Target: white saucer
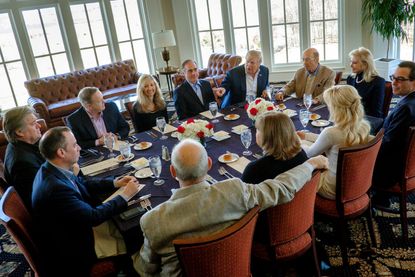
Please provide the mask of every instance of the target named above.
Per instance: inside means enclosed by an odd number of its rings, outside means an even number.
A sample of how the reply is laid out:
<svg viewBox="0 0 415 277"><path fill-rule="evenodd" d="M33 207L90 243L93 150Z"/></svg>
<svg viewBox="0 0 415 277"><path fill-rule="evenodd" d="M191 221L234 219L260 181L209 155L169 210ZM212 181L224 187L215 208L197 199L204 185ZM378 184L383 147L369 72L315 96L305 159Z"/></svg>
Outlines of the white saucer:
<svg viewBox="0 0 415 277"><path fill-rule="evenodd" d="M320 115L315 113L312 113L309 115L309 119L312 120L317 120L321 118L321 116Z"/></svg>
<svg viewBox="0 0 415 277"><path fill-rule="evenodd" d="M142 169L137 171L134 175L136 178L140 178L141 179L151 177L153 174L150 168L148 167L144 167L146 168L142 168Z"/></svg>
<svg viewBox="0 0 415 277"><path fill-rule="evenodd" d="M324 127L330 125L330 121L326 120L315 120L311 122L312 125L316 127Z"/></svg>
<svg viewBox="0 0 415 277"><path fill-rule="evenodd" d="M224 120L231 121L236 120L240 118L240 115L236 114L229 114L225 116L224 119Z"/></svg>
<svg viewBox="0 0 415 277"><path fill-rule="evenodd" d="M151 147L152 145L152 143L150 142L141 142L134 145L134 147L135 150L145 150Z"/></svg>
<svg viewBox="0 0 415 277"><path fill-rule="evenodd" d="M176 131L175 131L171 133L171 137L176 138L177 138L179 133Z"/></svg>
<svg viewBox="0 0 415 277"><path fill-rule="evenodd" d="M219 162L226 163L231 163L236 161L240 158L239 157L237 154L233 153L226 153L224 154L223 154L218 158ZM231 158L227 160L223 159L225 158L225 155L231 155Z"/></svg>
<svg viewBox="0 0 415 277"><path fill-rule="evenodd" d="M117 162L125 162L129 161L135 157L133 153L130 153L130 156L126 159L125 160L121 154L116 157L115 158Z"/></svg>

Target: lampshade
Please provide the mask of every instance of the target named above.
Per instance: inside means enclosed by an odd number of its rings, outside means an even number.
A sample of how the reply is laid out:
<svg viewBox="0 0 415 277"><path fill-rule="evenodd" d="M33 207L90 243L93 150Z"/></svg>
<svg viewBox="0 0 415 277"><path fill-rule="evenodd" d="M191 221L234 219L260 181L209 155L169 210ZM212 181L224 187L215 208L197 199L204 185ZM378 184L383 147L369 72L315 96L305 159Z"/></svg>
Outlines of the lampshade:
<svg viewBox="0 0 415 277"><path fill-rule="evenodd" d="M171 30L162 30L162 31L154 33L152 33L153 45L154 48L160 48L174 46L176 45L176 43L173 31Z"/></svg>

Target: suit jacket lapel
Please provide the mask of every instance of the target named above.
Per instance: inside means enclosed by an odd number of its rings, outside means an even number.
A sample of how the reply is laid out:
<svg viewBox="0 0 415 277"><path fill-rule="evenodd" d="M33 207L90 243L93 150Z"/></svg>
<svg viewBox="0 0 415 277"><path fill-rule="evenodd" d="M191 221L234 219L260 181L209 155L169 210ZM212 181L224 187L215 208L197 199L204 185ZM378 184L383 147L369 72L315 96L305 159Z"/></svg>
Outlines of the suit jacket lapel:
<svg viewBox="0 0 415 277"><path fill-rule="evenodd" d="M191 102L195 101L197 103L202 107L204 107L204 106L201 102L199 98L196 94L196 93L193 89L193 88L190 83L186 81L185 84L185 86L186 84L189 92L190 92L188 96L193 99L192 100ZM202 96L203 98L203 91L201 88Z"/></svg>
<svg viewBox="0 0 415 277"><path fill-rule="evenodd" d="M242 75L241 84L241 91L243 95L243 99L246 99L247 90L246 87L246 77L245 68L243 65L241 68L241 77Z"/></svg>
<svg viewBox="0 0 415 277"><path fill-rule="evenodd" d="M87 130L87 133L88 131L90 137L98 137L92 122L88 114L84 108L81 108L82 114L82 119L83 123Z"/></svg>
<svg viewBox="0 0 415 277"><path fill-rule="evenodd" d="M54 166L48 162L47 161L46 167L47 165L48 170L53 174L59 179L63 181L65 184L66 185L72 189L78 192L74 186L74 185L71 180L70 180L58 169ZM84 190L84 188L80 188L84 186L78 184L78 181L77 183L78 189L79 189L81 193L80 194L82 198L83 196L83 192L86 192L81 190Z"/></svg>

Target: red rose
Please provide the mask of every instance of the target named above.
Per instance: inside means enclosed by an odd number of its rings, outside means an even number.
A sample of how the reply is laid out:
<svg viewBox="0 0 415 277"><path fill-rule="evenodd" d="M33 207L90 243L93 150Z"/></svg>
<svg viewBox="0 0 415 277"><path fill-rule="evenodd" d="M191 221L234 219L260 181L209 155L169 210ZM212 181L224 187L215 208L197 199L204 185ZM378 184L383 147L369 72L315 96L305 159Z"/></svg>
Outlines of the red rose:
<svg viewBox="0 0 415 277"><path fill-rule="evenodd" d="M247 110L249 106L248 102L246 105L245 103L244 109Z"/></svg>
<svg viewBox="0 0 415 277"><path fill-rule="evenodd" d="M193 118L189 118L191 119L188 119L186 123L188 124L193 123L194 123L194 119Z"/></svg>
<svg viewBox="0 0 415 277"><path fill-rule="evenodd" d="M273 107L272 106L268 106L267 109L268 111L272 111L273 109Z"/></svg>
<svg viewBox="0 0 415 277"><path fill-rule="evenodd" d="M205 136L203 131L199 131L196 135L200 138L204 138L204 136Z"/></svg>
<svg viewBox="0 0 415 277"><path fill-rule="evenodd" d="M213 128L214 127L213 124L209 123L205 126L205 127L209 129L209 130Z"/></svg>
<svg viewBox="0 0 415 277"><path fill-rule="evenodd" d="M185 128L182 126L178 126L177 131L180 133L184 133L185 132Z"/></svg>
<svg viewBox="0 0 415 277"><path fill-rule="evenodd" d="M256 116L256 115L258 112L259 111L255 108L251 108L249 112L250 112L251 115Z"/></svg>
<svg viewBox="0 0 415 277"><path fill-rule="evenodd" d="M263 100L260 98L255 100L255 104L257 104L261 102Z"/></svg>

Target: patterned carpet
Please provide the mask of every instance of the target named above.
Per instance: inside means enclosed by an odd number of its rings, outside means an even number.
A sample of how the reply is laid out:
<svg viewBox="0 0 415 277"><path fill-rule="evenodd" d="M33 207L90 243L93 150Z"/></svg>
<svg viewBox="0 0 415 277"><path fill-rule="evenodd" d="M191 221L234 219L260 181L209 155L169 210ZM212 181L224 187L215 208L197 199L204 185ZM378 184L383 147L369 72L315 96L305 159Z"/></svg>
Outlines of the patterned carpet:
<svg viewBox="0 0 415 277"><path fill-rule="evenodd" d="M409 229L409 243L405 244L402 240L401 235L401 227L398 215L377 211L374 224L378 248L369 248L369 238L367 224L364 218L351 221L349 225L351 236L349 252L351 272L347 274L351 276L415 276L415 196L411 195L408 206L410 222ZM331 276L341 276L343 273L343 269L338 239L334 236L333 225L329 222L318 220L315 225L320 258L327 262L330 268L322 271L322 275ZM23 256L16 245L7 233L2 225L0 225L0 276L12 276L17 277L26 276L30 276L30 272L29 267ZM284 276L297 276L295 270L289 270ZM294 265L294 269L302 266L302 264ZM398 207L397 202L393 206Z"/></svg>

